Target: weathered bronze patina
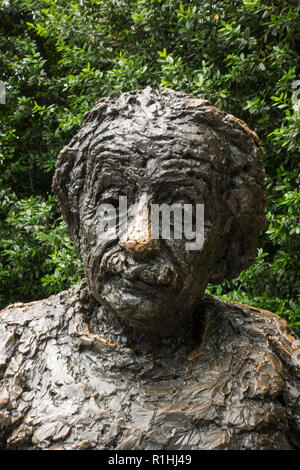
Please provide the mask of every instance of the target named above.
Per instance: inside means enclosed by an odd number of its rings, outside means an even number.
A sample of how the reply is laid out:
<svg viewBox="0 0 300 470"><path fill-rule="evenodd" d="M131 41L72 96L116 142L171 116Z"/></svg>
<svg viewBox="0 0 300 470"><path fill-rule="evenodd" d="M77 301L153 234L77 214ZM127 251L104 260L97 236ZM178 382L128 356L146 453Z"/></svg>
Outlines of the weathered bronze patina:
<svg viewBox="0 0 300 470"><path fill-rule="evenodd" d="M141 91L125 93L118 99L102 98L84 118L79 132L59 154L53 184L63 216L68 224L70 235L84 263L86 279L71 289L42 301L12 305L0 312L0 442L2 448L41 449L294 449L300 447L300 342L285 322L272 313L236 303L226 303L204 294L208 282L218 283L236 276L251 264L256 254L257 235L265 227L262 153L257 136L240 120L214 107L207 101L169 90L157 91L147 88ZM150 209L151 203L176 203L205 204L205 238L202 250L186 251L184 239L156 239L136 236L145 221L136 207ZM99 206L108 202L117 207L119 196L127 196L129 218L127 230L121 238L107 239L100 229Z"/></svg>

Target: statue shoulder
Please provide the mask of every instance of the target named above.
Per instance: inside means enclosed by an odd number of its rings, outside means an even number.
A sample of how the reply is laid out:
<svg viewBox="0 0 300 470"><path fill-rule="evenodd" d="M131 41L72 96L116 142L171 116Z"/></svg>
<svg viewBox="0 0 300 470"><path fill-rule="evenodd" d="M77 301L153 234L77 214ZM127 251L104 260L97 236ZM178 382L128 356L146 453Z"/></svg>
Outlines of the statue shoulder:
<svg viewBox="0 0 300 470"><path fill-rule="evenodd" d="M234 302L225 302L210 296L206 296L203 300L203 310L206 319L203 333L202 342L211 353L215 349L216 353L222 360L227 355L237 358L231 362L237 365L232 370L233 377L236 373L239 383L243 383L247 392L247 399L251 396L261 398L265 396L273 399L275 403L283 407L289 424L289 439L296 448L300 448L300 340L284 319L269 311Z"/></svg>
<svg viewBox="0 0 300 470"><path fill-rule="evenodd" d="M74 287L45 299L27 303L16 303L8 306L0 311L0 377L7 373L7 368L10 362L16 362L16 357L29 356L33 354L39 342L44 341L48 338L54 337L60 330L63 330L66 322L66 312L72 305L72 300L74 296Z"/></svg>
<svg viewBox="0 0 300 470"><path fill-rule="evenodd" d="M276 314L266 310L235 302L224 302L212 296L206 295L201 303L202 308L206 318L206 324L211 325L209 329L213 329L216 337L216 329L222 341L239 345L242 347L248 344L255 344L256 349L272 351L282 362L287 370L295 376L300 378L300 339L292 330L286 321Z"/></svg>
<svg viewBox="0 0 300 470"><path fill-rule="evenodd" d="M36 383L42 383L41 379L45 372L47 353L44 353L45 349L51 349L51 345L65 343L77 300L75 287L45 299L27 303L17 303L9 306L0 311L0 448L6 447L6 438L19 424L22 428L23 419L29 409L36 392L39 388ZM26 435L20 441L26 440Z"/></svg>

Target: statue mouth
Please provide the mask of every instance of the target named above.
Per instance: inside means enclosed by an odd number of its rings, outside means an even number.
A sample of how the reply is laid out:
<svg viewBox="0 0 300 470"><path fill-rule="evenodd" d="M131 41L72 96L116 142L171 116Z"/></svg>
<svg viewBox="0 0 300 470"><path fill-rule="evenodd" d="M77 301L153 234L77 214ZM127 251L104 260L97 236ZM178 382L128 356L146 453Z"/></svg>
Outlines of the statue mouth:
<svg viewBox="0 0 300 470"><path fill-rule="evenodd" d="M175 289L178 284L179 274L172 264L163 262L158 257L158 262L152 259L151 262L146 263L141 261L137 261L119 249L113 249L103 255L100 266L100 270L103 274L108 273L116 274L127 280L132 281L137 285L141 285L146 284L152 286L166 287Z"/></svg>

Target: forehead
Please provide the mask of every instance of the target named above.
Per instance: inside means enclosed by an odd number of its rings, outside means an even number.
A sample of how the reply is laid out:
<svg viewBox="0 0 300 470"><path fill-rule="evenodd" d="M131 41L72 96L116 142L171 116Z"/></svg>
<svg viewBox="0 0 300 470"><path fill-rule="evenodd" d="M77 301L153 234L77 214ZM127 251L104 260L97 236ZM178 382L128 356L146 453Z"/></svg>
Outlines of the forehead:
<svg viewBox="0 0 300 470"><path fill-rule="evenodd" d="M111 185L133 185L138 188L145 187L151 188L157 185L175 184L180 185L194 185L199 186L200 182L209 178L218 164L222 148L219 136L210 128L185 122L168 123L164 122L152 124L143 127L134 121L127 120L121 125L113 125L96 135L89 151L87 170L91 186L104 187Z"/></svg>

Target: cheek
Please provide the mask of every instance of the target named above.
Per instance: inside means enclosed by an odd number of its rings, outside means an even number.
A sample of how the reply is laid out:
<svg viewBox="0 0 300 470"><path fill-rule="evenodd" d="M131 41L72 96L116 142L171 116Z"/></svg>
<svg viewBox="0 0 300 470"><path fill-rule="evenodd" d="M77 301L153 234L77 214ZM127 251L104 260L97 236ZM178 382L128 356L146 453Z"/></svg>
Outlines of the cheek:
<svg viewBox="0 0 300 470"><path fill-rule="evenodd" d="M176 263L180 268L183 272L187 274L196 272L199 265L203 256L203 249L199 250L188 250L186 247L186 240L177 240L171 239L173 240L163 240L168 249L172 254L172 256Z"/></svg>
<svg viewBox="0 0 300 470"><path fill-rule="evenodd" d="M102 226L99 222L99 218L94 215L93 217L85 217L81 223L81 227L80 238L81 239L80 250L81 256L85 265L89 265L89 261L87 261L92 255L93 259L99 253L103 252L104 248L108 245L115 241L111 238L111 234L102 230Z"/></svg>
<svg viewBox="0 0 300 470"><path fill-rule="evenodd" d="M89 237L85 237L82 241L80 251L86 277L94 284L99 282L101 277L101 272L100 268L101 264L101 253L102 251L97 240L95 240Z"/></svg>

